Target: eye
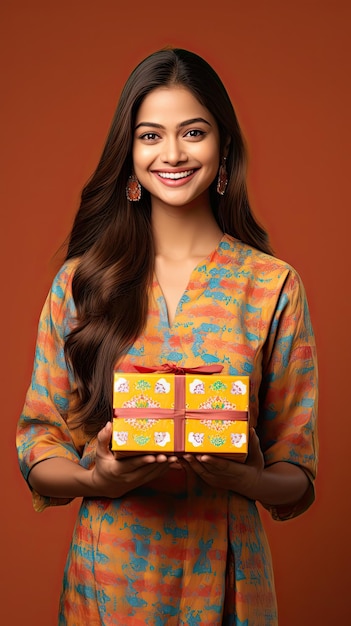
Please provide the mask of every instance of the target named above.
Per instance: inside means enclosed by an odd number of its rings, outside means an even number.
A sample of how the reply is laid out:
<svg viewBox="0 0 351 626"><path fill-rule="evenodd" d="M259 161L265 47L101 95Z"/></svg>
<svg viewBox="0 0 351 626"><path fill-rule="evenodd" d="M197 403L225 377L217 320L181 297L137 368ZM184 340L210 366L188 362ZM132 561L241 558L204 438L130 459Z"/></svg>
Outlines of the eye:
<svg viewBox="0 0 351 626"><path fill-rule="evenodd" d="M196 138L194 139L199 138L205 135L205 131L198 129L192 129L186 132L185 137Z"/></svg>
<svg viewBox="0 0 351 626"><path fill-rule="evenodd" d="M160 137L156 133L150 132L147 133L145 133L138 138L142 139L142 140L151 142L156 140Z"/></svg>

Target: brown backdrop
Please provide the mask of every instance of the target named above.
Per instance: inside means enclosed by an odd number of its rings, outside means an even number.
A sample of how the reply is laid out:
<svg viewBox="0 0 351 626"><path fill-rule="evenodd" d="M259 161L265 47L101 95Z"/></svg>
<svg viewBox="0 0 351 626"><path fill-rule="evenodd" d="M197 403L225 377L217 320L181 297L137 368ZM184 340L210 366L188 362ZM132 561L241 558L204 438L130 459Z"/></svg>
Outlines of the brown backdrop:
<svg viewBox="0 0 351 626"><path fill-rule="evenodd" d="M206 2L178 0L174 3L138 0L129 3L116 0L30 0L2 0L2 125L3 153L2 157L1 244L3 280L1 305L2 365L1 543L2 547L1 622L13 626L44 626L55 625L61 574L78 503L36 515L32 510L28 491L19 474L14 448L15 425L30 378L37 319L59 259L53 256L68 232L78 201L80 189L96 164L122 84L136 63L152 51L168 44L189 48L203 55L218 70L233 99L249 145L250 158L249 181L251 199L257 213L270 232L276 253L296 267L305 282L319 347L321 384L320 411L321 460L316 503L304 517L282 524L273 522L263 513L273 552L282 626L344 624L348 621L349 533L349 480L346 468L350 434L348 401L350 336L349 254L350 80L350 3L346 0L267 0Z"/></svg>

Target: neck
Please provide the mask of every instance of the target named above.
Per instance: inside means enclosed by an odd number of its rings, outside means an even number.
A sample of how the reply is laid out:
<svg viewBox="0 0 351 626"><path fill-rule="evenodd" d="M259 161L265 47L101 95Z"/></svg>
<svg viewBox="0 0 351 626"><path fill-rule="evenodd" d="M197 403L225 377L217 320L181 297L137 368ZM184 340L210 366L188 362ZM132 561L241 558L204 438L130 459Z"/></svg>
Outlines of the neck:
<svg viewBox="0 0 351 626"><path fill-rule="evenodd" d="M205 206L167 207L157 204L153 204L152 209L152 226L156 255L179 260L191 257L198 257L203 258L218 244L223 234L216 221L209 205Z"/></svg>

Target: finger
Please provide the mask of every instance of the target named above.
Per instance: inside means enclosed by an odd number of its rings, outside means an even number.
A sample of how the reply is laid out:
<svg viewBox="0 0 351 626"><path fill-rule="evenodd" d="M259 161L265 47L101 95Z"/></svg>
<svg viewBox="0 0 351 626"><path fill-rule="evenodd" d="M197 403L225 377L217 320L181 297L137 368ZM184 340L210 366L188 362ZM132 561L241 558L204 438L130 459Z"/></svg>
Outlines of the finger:
<svg viewBox="0 0 351 626"><path fill-rule="evenodd" d="M260 442L255 430L256 429L250 428L249 449L248 456L248 460L250 460L255 459L262 456L262 451L260 446Z"/></svg>
<svg viewBox="0 0 351 626"><path fill-rule="evenodd" d="M184 458L185 461L187 466L193 471L200 476L204 476L210 473L208 468L205 463L202 463L199 459L192 455L185 455Z"/></svg>
<svg viewBox="0 0 351 626"><path fill-rule="evenodd" d="M185 459L192 465L199 464L200 466L205 468L209 471L213 471L215 473L221 473L225 474L230 470L231 464L234 462L212 455L185 455Z"/></svg>
<svg viewBox="0 0 351 626"><path fill-rule="evenodd" d="M112 433L112 426L111 422L107 422L105 426L100 430L97 436L97 452L104 456L108 455L109 457L113 454L110 449L110 445Z"/></svg>
<svg viewBox="0 0 351 626"><path fill-rule="evenodd" d="M171 469L183 469L182 465L180 461L177 456L169 456L167 460L168 467Z"/></svg>
<svg viewBox="0 0 351 626"><path fill-rule="evenodd" d="M171 456L167 457L168 464L169 463L174 463L179 462L179 458L176 456Z"/></svg>
<svg viewBox="0 0 351 626"><path fill-rule="evenodd" d="M140 468L131 473L124 476L124 480L130 485L133 485L133 488L140 486L155 479L160 477L168 472L169 468L168 464L159 464L155 463L147 467Z"/></svg>
<svg viewBox="0 0 351 626"><path fill-rule="evenodd" d="M250 443L254 441L258 441L259 443L259 439L257 435L256 430L252 427L250 427L249 432L249 439Z"/></svg>
<svg viewBox="0 0 351 626"><path fill-rule="evenodd" d="M135 455L130 457L118 458L118 463L117 470L119 474L129 474L137 470L141 469L145 471L147 467L156 464L157 461L155 455ZM158 462L157 465L162 465L162 463Z"/></svg>
<svg viewBox="0 0 351 626"><path fill-rule="evenodd" d="M208 484L213 484L217 481L218 483L218 475L209 471L207 467L196 459L194 456L191 460L187 459L183 461L183 465L186 472L189 477L196 475Z"/></svg>

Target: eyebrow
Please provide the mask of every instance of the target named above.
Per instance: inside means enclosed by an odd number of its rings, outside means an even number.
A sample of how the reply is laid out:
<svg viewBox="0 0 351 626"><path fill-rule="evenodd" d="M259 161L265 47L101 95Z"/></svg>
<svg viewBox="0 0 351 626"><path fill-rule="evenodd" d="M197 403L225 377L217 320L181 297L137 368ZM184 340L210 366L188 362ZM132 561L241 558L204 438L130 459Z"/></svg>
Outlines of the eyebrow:
<svg viewBox="0 0 351 626"><path fill-rule="evenodd" d="M206 120L203 118L199 117L197 118L193 118L182 122L177 125L177 128L181 128L195 123L201 123L201 122L206 124L211 127L211 124ZM140 122L135 128L136 131L139 127L143 126L160 129L165 129L163 128L165 127L160 124L149 122Z"/></svg>

